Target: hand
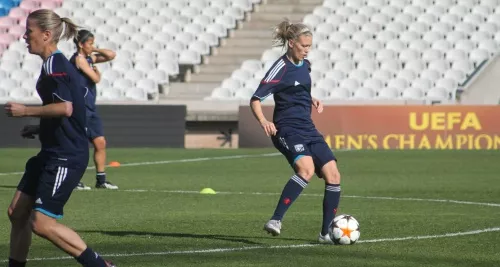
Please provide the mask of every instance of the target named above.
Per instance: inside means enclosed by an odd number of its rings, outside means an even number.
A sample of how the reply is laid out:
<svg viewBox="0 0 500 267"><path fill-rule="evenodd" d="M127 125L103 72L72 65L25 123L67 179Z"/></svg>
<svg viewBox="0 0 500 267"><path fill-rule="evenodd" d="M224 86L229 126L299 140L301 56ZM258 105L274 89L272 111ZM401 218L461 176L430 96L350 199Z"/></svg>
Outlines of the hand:
<svg viewBox="0 0 500 267"><path fill-rule="evenodd" d="M323 105L320 100L316 99L313 98L313 102L312 102L314 107L316 108L318 113L322 113L323 109Z"/></svg>
<svg viewBox="0 0 500 267"><path fill-rule="evenodd" d="M22 117L26 116L26 107L25 105L16 103L8 102L6 104L4 108L7 115L7 116L12 117Z"/></svg>
<svg viewBox="0 0 500 267"><path fill-rule="evenodd" d="M36 138L35 137L34 135L39 134L39 126L37 125L25 125L21 131L21 136L25 138L32 139Z"/></svg>
<svg viewBox="0 0 500 267"><path fill-rule="evenodd" d="M265 120L261 122L261 126L264 130L267 136L272 136L276 135L277 131L276 127L275 127L274 123L270 122L266 120Z"/></svg>

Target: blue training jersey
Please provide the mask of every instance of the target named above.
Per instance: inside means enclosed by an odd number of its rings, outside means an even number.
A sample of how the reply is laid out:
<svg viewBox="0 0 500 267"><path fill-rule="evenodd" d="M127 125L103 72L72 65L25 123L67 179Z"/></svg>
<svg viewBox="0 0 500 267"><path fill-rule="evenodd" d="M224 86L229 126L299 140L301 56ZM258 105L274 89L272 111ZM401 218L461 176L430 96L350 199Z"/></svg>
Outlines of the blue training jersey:
<svg viewBox="0 0 500 267"><path fill-rule="evenodd" d="M310 62L307 60L302 61L299 65L295 65L283 54L272 66L268 71L255 92L252 99L256 98L262 101L273 93L275 104L273 118L273 122L277 129L279 134L287 133L294 134L300 134L306 136L314 136L318 137L322 135L316 129L311 117L312 103L311 91Z"/></svg>
<svg viewBox="0 0 500 267"><path fill-rule="evenodd" d="M74 53L70 59L70 62L77 68L78 72L77 72L80 76L82 80L83 85L85 92L85 100L87 109L92 112L96 111L96 100L97 96L96 83L91 79L82 71L76 67L76 58L78 55L78 53ZM89 55L86 59L92 69L94 64L91 57Z"/></svg>
<svg viewBox="0 0 500 267"><path fill-rule="evenodd" d="M72 103L73 111L71 117L43 118L40 119L40 132L39 137L41 144L41 155L49 159L54 160L66 161L74 166L88 166L89 149L86 131L86 116L85 101L84 97L85 91L82 87L81 79L76 69L59 50L54 53L43 62L41 73L36 85L37 91L44 105L63 102L67 101Z"/></svg>

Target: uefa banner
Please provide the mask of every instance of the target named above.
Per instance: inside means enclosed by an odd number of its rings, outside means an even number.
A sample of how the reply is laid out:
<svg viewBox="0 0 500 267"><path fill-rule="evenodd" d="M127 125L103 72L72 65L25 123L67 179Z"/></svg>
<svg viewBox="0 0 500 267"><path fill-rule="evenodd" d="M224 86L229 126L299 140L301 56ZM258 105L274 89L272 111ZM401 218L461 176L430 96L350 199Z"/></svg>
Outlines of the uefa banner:
<svg viewBox="0 0 500 267"><path fill-rule="evenodd" d="M332 149L466 149L470 150L483 149L489 150L500 148L500 106L409 106L326 106L322 114L313 111L313 121L320 132L324 135L327 142ZM240 148L248 144L271 144L263 140L259 142L255 139L268 139L265 135L256 133L255 128L248 135L239 128L240 140ZM265 107L266 116L271 120L273 107ZM244 138L251 138L252 142L245 141ZM250 125L259 127L256 122ZM240 112L247 113L241 109Z"/></svg>

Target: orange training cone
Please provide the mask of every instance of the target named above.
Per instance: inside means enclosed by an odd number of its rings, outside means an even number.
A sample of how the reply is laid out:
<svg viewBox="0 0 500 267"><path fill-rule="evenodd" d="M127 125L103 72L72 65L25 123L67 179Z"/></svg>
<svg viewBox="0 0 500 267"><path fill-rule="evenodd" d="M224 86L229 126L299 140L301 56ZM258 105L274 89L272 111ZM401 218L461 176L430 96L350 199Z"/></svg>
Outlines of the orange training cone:
<svg viewBox="0 0 500 267"><path fill-rule="evenodd" d="M109 166L112 167L119 167L121 164L117 161L113 161L109 163Z"/></svg>

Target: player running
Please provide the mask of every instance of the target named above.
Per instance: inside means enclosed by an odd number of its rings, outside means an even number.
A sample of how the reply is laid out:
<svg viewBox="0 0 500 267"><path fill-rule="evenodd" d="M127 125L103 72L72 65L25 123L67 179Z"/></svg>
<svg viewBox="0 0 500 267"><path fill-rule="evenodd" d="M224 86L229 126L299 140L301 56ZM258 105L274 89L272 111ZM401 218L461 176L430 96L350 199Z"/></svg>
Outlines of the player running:
<svg viewBox="0 0 500 267"><path fill-rule="evenodd" d="M56 246L75 258L82 266L97 267L116 266L102 259L99 255L89 248L76 232L56 221L63 216L63 209L73 190L82 177L88 165L89 150L85 127L86 121L84 92L77 71L58 49L57 44L61 35L67 40L77 33L77 26L67 18L61 18L51 10L41 9L30 13L27 19L26 32L23 37L26 41L29 53L40 56L44 60L36 89L43 103L43 106L29 107L16 103L6 103L5 110L9 117L40 117L40 125L28 125L23 128L21 135L26 138L32 138L38 134L41 144L41 151L27 161L24 174L18 186L8 210L11 226L9 267L25 267L33 232L37 235L52 242Z"/></svg>

